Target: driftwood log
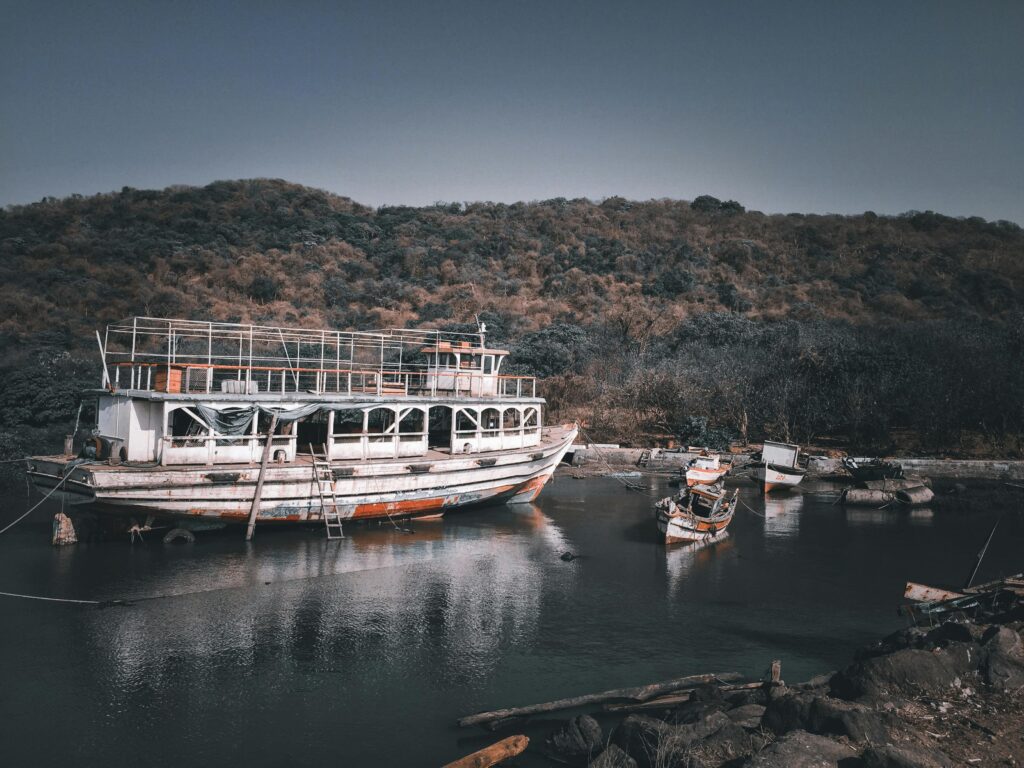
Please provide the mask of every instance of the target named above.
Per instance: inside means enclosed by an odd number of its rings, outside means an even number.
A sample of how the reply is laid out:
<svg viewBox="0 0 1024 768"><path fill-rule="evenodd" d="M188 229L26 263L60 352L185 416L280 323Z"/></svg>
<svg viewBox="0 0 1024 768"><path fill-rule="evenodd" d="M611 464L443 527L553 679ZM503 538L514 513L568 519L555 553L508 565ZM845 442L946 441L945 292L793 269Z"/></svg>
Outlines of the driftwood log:
<svg viewBox="0 0 1024 768"><path fill-rule="evenodd" d="M444 768L489 768L511 757L521 754L527 747L530 739L524 735L516 735L504 739L492 745L445 765Z"/></svg>
<svg viewBox="0 0 1024 768"><path fill-rule="evenodd" d="M633 712L672 707L688 702L693 694L692 690L658 697L645 702L635 703L608 703L603 706L604 710L610 712ZM758 689L766 684L762 681L750 683L720 686L719 690L727 692Z"/></svg>
<svg viewBox="0 0 1024 768"><path fill-rule="evenodd" d="M637 702L643 702L660 695L717 681L727 682L740 679L740 675L736 673L695 675L637 687L612 690L537 704L478 713L459 719L458 725L464 727L512 717L544 713L604 702L615 699L627 699Z"/></svg>

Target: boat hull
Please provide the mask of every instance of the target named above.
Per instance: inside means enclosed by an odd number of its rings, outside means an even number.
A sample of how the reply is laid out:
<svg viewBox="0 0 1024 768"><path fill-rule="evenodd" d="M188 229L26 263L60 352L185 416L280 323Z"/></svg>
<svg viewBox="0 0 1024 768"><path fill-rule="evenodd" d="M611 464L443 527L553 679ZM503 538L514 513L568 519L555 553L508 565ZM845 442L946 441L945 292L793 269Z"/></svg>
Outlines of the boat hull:
<svg viewBox="0 0 1024 768"><path fill-rule="evenodd" d="M778 489L785 489L797 486L805 476L803 472L781 467L771 465L754 467L750 476L767 492Z"/></svg>
<svg viewBox="0 0 1024 768"><path fill-rule="evenodd" d="M707 469L694 467L686 470L686 482L688 486L692 487L699 484L704 485L712 485L725 476L728 470L727 468Z"/></svg>
<svg viewBox="0 0 1024 768"><path fill-rule="evenodd" d="M548 429L540 445L516 450L463 455L396 460L334 463L337 508L343 520L365 520L436 516L456 508L485 503L521 503L535 500L577 435L576 426ZM70 466L70 458L35 458L28 474L43 493L61 486L53 495L73 504L88 504L101 513L127 515L150 514L162 517L235 522L248 521L260 467L250 464L147 468L82 465ZM305 523L323 520L323 509L311 463L268 464L256 521L260 524ZM325 506L334 507L329 495Z"/></svg>
<svg viewBox="0 0 1024 768"><path fill-rule="evenodd" d="M658 529L663 535L666 544L683 544L704 543L712 541L722 536L732 519L732 513L726 518L711 522L691 515L671 516L659 511L657 518Z"/></svg>

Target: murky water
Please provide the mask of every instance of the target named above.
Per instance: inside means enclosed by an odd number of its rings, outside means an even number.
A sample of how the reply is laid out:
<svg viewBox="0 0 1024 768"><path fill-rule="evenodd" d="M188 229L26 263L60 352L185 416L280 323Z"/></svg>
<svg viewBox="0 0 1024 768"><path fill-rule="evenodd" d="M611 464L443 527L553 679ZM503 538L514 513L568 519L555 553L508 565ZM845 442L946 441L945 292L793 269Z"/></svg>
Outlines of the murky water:
<svg viewBox="0 0 1024 768"><path fill-rule="evenodd" d="M796 681L844 664L854 648L904 624L895 612L906 580L961 583L998 512L1007 510L979 578L1019 569L1024 540L1017 491L996 492L988 506L930 511L845 510L812 492L762 499L750 485L740 495L753 511L740 511L726 540L697 553L658 544L648 497L609 479L580 481L565 477L550 484L537 505L485 508L415 525L412 535L387 528L350 528L344 542L328 542L312 531L261 532L247 545L239 532L202 535L191 547L118 542L54 549L48 545L48 516L41 512L0 538L0 591L91 599L167 597L101 610L0 597L0 738L7 765L178 765L321 766L439 765L497 739L493 734L453 726L459 715L700 672L733 670L757 676L773 658L783 659L783 677ZM9 499L0 524L25 508L23 499ZM538 744L547 726L541 721L526 730ZM651 479L649 492L665 496L666 486ZM566 550L583 556L570 563L558 558Z"/></svg>

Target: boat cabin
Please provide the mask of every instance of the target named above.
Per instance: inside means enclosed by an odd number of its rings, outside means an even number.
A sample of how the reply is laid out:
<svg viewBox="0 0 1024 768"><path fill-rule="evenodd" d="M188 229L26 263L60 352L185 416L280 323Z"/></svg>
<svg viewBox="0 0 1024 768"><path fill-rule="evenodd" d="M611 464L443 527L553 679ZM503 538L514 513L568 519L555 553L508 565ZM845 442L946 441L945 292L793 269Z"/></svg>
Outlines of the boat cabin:
<svg viewBox="0 0 1024 768"><path fill-rule="evenodd" d="M149 318L134 318L109 327L100 344L104 364L103 387L97 391L97 436L106 441L113 460L168 465L251 463L260 461L268 436L274 462L291 462L312 451L336 461L413 458L437 451L452 454L491 452L537 445L541 441L543 399L537 397L534 378L501 374L508 351L485 346L483 334L446 334L436 331L403 330L372 332L315 331Z"/></svg>

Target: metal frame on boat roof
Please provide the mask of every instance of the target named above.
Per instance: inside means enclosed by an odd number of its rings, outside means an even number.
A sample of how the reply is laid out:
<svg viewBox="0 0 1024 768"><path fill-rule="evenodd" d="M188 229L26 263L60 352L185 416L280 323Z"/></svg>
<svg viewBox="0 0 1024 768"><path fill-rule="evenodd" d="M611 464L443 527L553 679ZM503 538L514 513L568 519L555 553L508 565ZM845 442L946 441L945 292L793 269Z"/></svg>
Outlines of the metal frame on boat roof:
<svg viewBox="0 0 1024 768"><path fill-rule="evenodd" d="M126 377L128 389L174 392L253 394L259 391L391 395L429 394L478 395L533 398L536 394L534 378L496 374L505 351L485 348L484 327L475 333L417 329L394 329L367 331L316 330L273 326L137 316L107 325L103 340L97 335L103 360L103 387L119 389ZM447 358L450 352L460 361L453 371ZM489 367L482 364L486 355L494 356Z"/></svg>

